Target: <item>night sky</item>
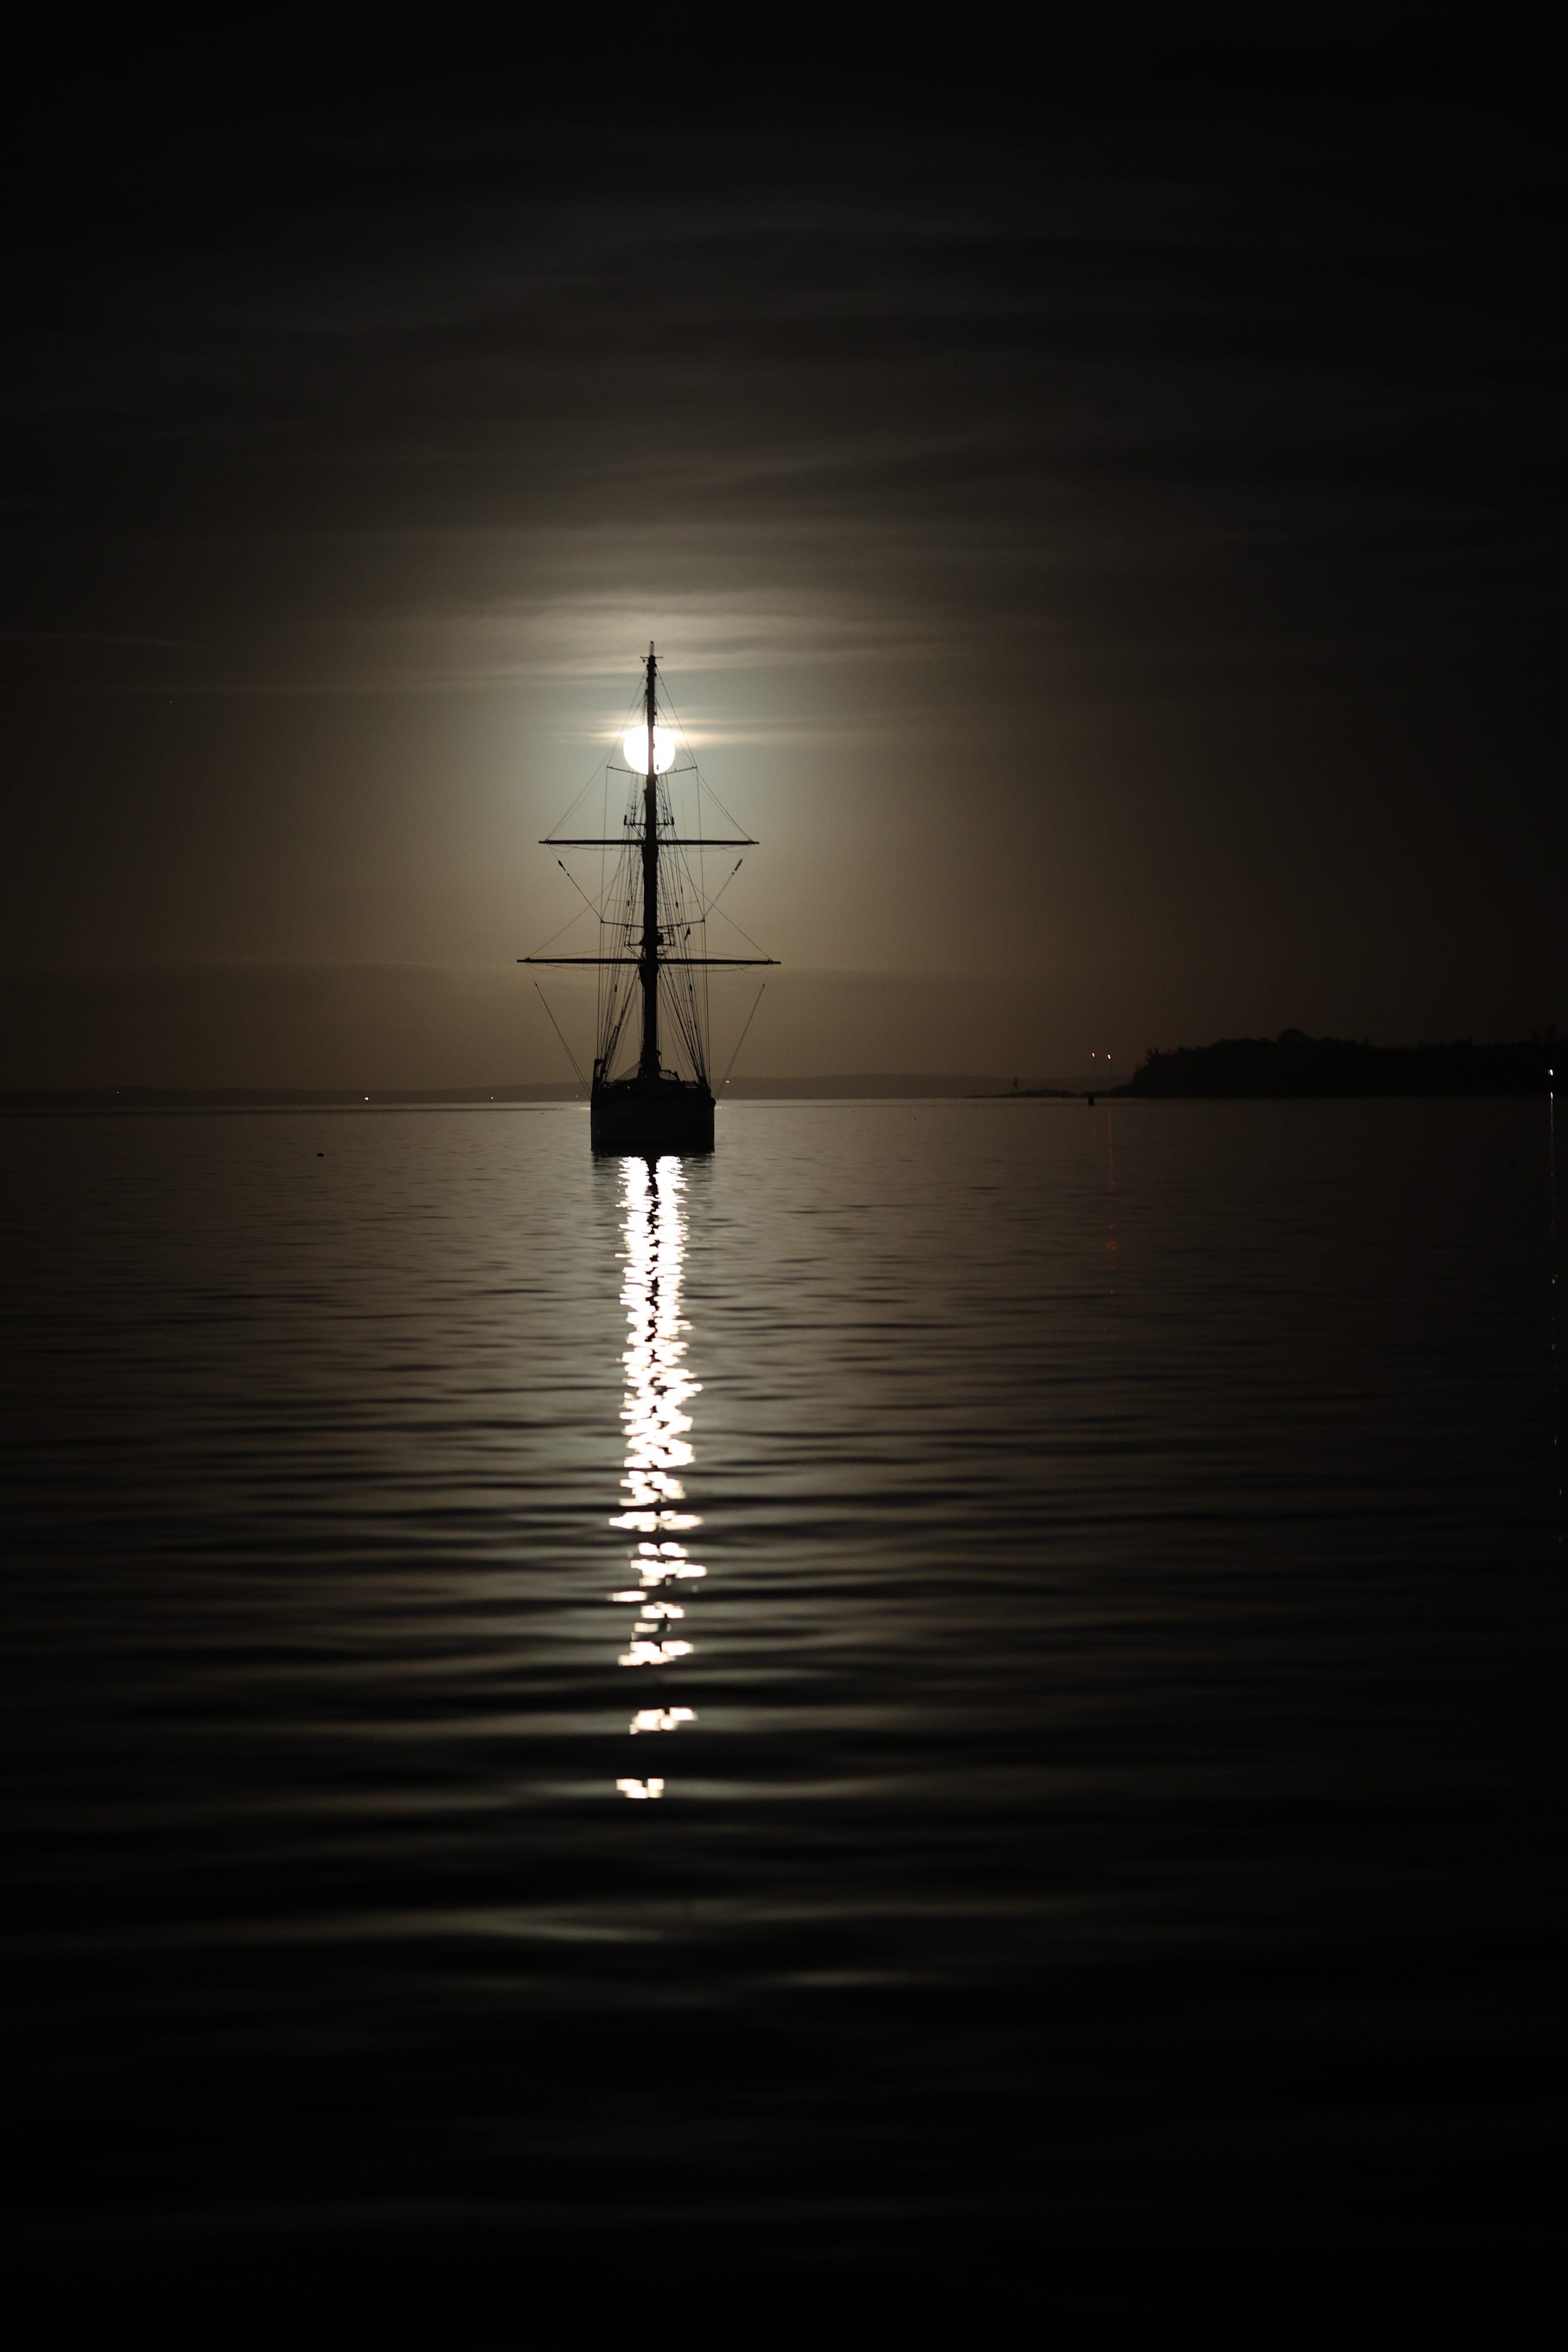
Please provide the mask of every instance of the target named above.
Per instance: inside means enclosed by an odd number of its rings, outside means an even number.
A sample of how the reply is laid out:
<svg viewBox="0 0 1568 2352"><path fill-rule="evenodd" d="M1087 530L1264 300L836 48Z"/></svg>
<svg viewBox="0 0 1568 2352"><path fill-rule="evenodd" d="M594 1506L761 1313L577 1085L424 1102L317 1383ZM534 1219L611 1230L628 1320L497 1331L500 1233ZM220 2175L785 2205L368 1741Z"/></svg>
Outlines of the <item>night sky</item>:
<svg viewBox="0 0 1568 2352"><path fill-rule="evenodd" d="M143 29L121 58L39 50L12 79L7 142L2 1085L479 1085L560 1076L561 1053L516 962L568 919L574 901L538 838L574 798L626 713L650 636L708 776L761 843L724 904L784 966L746 1050L753 1071L1080 1072L1089 1056L1298 1025L1387 1041L1521 1034L1568 1005L1562 898L1559 110L1528 21L1386 10L1245 35L1221 12L1097 15L1094 33L1013 40L992 17L887 18L879 47L846 46L837 16L780 18L772 55L734 48L752 20L655 18L516 62L428 32L363 53L268 40L196 61ZM742 976L715 1022L721 1060L755 990ZM586 1032L563 979L552 1000Z"/></svg>

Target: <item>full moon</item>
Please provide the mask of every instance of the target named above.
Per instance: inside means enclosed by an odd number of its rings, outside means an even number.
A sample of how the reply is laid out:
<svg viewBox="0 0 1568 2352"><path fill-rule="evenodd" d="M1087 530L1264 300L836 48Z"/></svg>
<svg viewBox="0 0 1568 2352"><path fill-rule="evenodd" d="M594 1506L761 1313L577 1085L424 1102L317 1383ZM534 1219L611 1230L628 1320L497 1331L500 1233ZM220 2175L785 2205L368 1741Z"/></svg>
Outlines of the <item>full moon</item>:
<svg viewBox="0 0 1568 2352"><path fill-rule="evenodd" d="M645 775L648 772L647 746L648 729L644 724L627 730L623 739L623 751L627 764L635 772ZM654 773L664 773L672 766L676 756L677 739L673 731L656 724L653 730Z"/></svg>

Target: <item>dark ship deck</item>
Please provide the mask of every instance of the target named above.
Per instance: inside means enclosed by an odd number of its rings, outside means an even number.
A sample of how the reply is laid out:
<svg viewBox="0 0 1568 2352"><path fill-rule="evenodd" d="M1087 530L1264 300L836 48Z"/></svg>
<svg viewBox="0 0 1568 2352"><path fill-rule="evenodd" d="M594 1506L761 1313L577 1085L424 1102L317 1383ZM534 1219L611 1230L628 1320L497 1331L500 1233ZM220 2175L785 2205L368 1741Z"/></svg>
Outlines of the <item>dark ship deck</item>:
<svg viewBox="0 0 1568 2352"><path fill-rule="evenodd" d="M710 1153L714 1150L715 1098L710 1087L700 1081L664 1076L645 1078L640 1073L630 1077L595 1084L591 1097L591 1147L595 1153L654 1155Z"/></svg>

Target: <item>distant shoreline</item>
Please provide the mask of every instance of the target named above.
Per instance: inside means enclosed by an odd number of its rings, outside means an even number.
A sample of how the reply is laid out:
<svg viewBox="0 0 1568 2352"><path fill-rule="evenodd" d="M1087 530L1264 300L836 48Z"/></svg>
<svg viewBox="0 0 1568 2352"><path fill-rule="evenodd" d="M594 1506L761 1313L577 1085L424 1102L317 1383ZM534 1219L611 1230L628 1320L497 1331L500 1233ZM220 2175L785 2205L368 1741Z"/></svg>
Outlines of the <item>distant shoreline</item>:
<svg viewBox="0 0 1568 2352"><path fill-rule="evenodd" d="M1286 1030L1275 1038L1232 1038L1204 1047L1151 1050L1131 1080L1107 1092L1119 1099L1291 1099L1362 1097L1512 1097L1544 1095L1551 1090L1558 1045L1554 1030L1521 1041L1479 1044L1468 1039L1447 1044L1381 1048L1366 1041L1310 1037L1298 1030Z"/></svg>

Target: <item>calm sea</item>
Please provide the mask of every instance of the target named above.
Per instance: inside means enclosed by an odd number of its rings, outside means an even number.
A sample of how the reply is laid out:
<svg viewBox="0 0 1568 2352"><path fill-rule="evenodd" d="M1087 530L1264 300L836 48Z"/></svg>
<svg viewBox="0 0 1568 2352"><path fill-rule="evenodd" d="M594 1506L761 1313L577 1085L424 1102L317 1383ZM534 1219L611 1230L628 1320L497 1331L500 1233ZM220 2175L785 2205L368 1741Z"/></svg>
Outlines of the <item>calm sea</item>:
<svg viewBox="0 0 1568 2352"><path fill-rule="evenodd" d="M994 2263L1121 2267L1181 2249L1527 2246L1556 2230L1563 2069L1563 1339L1547 1103L1082 1104L727 1105L711 1161L593 1161L584 1110L9 1118L3 1133L10 2138L27 2176L11 2241L71 2277L95 2263L455 2259L637 2283L751 2263L779 2278Z"/></svg>

